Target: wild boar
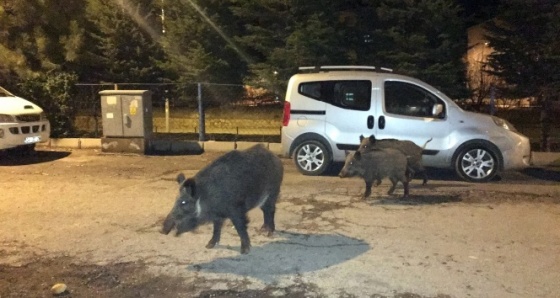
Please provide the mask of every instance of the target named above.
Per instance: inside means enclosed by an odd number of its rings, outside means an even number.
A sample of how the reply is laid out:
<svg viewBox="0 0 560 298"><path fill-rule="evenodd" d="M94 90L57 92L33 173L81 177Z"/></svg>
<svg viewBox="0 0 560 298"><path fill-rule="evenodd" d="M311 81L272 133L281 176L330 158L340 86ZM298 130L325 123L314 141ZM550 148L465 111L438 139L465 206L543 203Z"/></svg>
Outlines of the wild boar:
<svg viewBox="0 0 560 298"><path fill-rule="evenodd" d="M162 233L167 234L175 227L176 231L176 236L194 229L200 225L209 222L213 222L213 236L205 248L212 248L220 241L221 229L225 220L230 218L241 240L241 254L249 253L251 245L247 230L248 221L246 213L256 207L260 207L264 217L264 223L261 228L270 238L275 230L274 218L276 202L278 198L283 177L283 165L278 157L259 144L243 151L230 151L217 159L202 169L193 177L186 179L185 175L181 173L176 177L179 185L179 194L173 207L163 223Z"/></svg>
<svg viewBox="0 0 560 298"><path fill-rule="evenodd" d="M360 134L360 144L358 151L364 153L374 149L393 148L401 151L404 155L408 157L408 166L411 172L410 177L417 173L423 174L423 185L427 184L428 179L426 171L422 163L422 153L426 146L432 139L432 137L424 143L423 147L418 146L413 142L408 140L388 139L383 139L377 140L373 134L367 138ZM381 183L377 180L377 184Z"/></svg>
<svg viewBox="0 0 560 298"><path fill-rule="evenodd" d="M364 199L370 196L372 185L374 181L380 181L387 176L393 184L387 193L392 195L396 187L397 182L401 182L404 187L404 196L409 196L409 172L407 164L407 157L399 150L392 148L386 148L384 149L374 149L368 152L363 153L359 151L352 152L348 155L344 166L339 174L340 178L353 177L358 176L364 179L366 186L364 195Z"/></svg>

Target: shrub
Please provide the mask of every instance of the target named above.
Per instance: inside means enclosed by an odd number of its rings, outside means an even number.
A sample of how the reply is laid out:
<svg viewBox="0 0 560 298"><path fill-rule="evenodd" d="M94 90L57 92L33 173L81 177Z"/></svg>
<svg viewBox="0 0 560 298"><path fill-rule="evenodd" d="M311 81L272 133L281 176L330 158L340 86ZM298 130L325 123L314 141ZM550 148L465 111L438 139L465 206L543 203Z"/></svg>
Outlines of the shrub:
<svg viewBox="0 0 560 298"><path fill-rule="evenodd" d="M64 137L71 136L74 132L73 120L77 112L75 99L77 94L75 86L77 79L77 75L72 73L62 73L55 74L49 73L40 75L36 77L27 79L23 81L19 84L20 91L24 97L34 102L43 108L51 124L51 137Z"/></svg>

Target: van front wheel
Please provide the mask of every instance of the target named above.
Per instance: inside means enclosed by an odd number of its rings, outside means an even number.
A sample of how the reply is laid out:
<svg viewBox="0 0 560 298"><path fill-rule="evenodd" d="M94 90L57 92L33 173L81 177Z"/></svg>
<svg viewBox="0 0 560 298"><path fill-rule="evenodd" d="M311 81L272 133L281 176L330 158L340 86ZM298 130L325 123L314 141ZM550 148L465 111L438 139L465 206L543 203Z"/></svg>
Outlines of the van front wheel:
<svg viewBox="0 0 560 298"><path fill-rule="evenodd" d="M315 176L320 175L325 172L330 165L331 159L329 152L326 148L321 142L314 140L307 140L298 145L295 151L294 155L294 159L296 167L298 171L305 175Z"/></svg>
<svg viewBox="0 0 560 298"><path fill-rule="evenodd" d="M493 179L497 175L499 166L497 157L492 151L482 146L469 146L461 150L457 156L455 163L455 169L458 175L463 179L470 182L487 182Z"/></svg>

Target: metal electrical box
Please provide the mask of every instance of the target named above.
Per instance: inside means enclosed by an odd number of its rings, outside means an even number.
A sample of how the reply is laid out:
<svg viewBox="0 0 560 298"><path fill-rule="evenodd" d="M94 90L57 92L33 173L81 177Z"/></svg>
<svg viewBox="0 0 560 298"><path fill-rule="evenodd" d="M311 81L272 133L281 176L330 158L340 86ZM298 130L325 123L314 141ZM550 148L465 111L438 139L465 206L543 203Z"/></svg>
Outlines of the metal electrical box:
<svg viewBox="0 0 560 298"><path fill-rule="evenodd" d="M103 151L116 152L146 152L153 131L151 90L105 90L98 93L101 97L102 118L103 130L102 147Z"/></svg>

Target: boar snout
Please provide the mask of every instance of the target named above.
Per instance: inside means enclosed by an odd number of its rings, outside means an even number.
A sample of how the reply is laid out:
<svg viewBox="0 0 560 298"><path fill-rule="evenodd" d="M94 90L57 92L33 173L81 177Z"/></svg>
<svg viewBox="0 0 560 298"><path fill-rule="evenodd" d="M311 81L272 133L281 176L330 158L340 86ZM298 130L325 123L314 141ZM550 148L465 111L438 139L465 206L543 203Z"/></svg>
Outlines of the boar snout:
<svg viewBox="0 0 560 298"><path fill-rule="evenodd" d="M167 235L175 226L175 221L170 217L172 216L167 216L167 217L163 223L163 226L160 232L163 234Z"/></svg>

